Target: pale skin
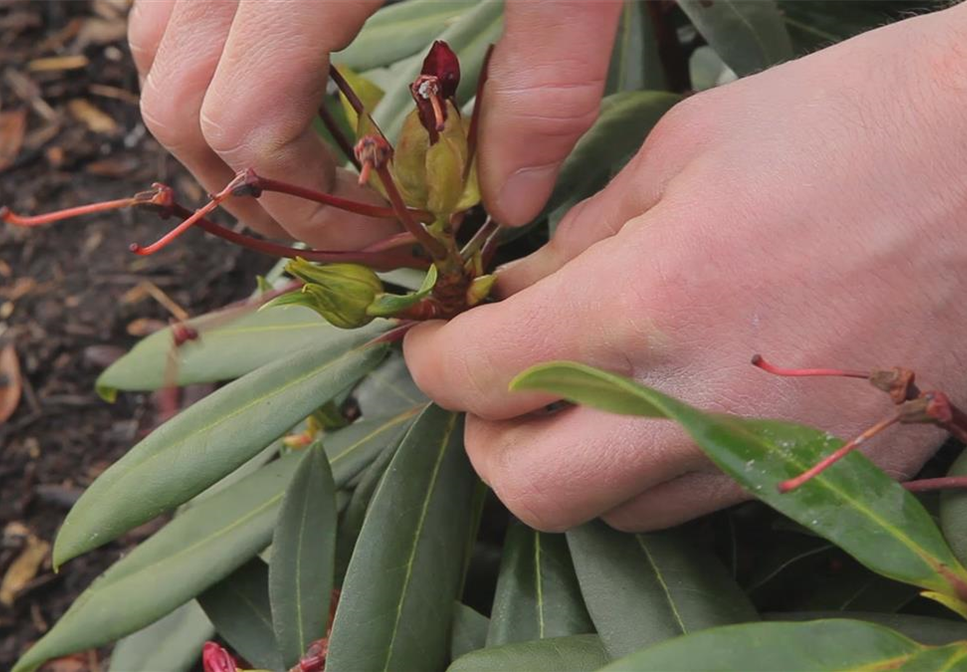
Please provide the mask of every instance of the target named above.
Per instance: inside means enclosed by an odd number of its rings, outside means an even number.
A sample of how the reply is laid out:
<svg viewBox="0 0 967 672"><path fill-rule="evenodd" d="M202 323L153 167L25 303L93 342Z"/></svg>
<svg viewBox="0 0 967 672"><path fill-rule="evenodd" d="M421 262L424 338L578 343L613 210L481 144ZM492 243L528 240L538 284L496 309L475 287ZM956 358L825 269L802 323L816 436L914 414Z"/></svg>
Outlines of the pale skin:
<svg viewBox="0 0 967 672"><path fill-rule="evenodd" d="M967 7L957 7L883 28L718 89L690 97L664 117L635 158L605 190L571 210L547 247L499 272L500 302L478 307L449 322L419 325L404 341L406 359L418 385L443 407L467 412L466 447L474 468L516 516L540 530L559 531L598 516L621 530L664 528L747 498L670 423L607 415L580 407L541 414L551 397L507 392L509 380L532 364L557 359L577 360L624 374L706 409L800 421L849 438L891 412L889 400L860 381L777 379L748 365L756 351L783 365L864 369L902 365L916 370L924 389L943 389L957 405L967 403L967 226ZM358 199L362 193L311 130L329 52L346 45L378 2L267 2L263 0L137 0L130 27L132 46L144 83L143 110L149 129L213 191L244 166ZM487 209L505 225L522 225L538 212L549 194L560 163L596 116L619 6L609 1L508 0L505 33L494 54L481 128L480 172ZM265 195L260 203L236 204L236 214L262 233L291 236L325 248L353 247L387 235L392 222L360 220L356 237L336 236L331 224L348 216L278 195ZM897 479L913 476L944 437L935 427L907 427L870 442L867 453Z"/></svg>

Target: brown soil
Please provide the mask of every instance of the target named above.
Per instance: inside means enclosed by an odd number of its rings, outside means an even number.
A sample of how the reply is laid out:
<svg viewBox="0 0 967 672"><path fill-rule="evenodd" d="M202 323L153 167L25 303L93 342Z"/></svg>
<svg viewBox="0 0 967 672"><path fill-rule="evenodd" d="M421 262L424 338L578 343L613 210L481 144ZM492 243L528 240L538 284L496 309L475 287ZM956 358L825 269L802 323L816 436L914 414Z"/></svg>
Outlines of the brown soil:
<svg viewBox="0 0 967 672"><path fill-rule="evenodd" d="M129 211L78 219L47 227L26 229L0 225L0 348L12 342L22 371L23 393L15 413L0 425L0 578L23 551L31 534L51 544L66 511L88 484L153 425L157 409L150 395L123 395L111 406L94 394L94 381L100 371L137 340L129 331L140 333L165 323L172 315L143 288L148 281L191 314L205 312L251 293L254 274L266 271L272 262L198 233L189 233L181 243L150 258L132 256L126 249L131 241L150 242L170 226L146 213ZM27 2L0 0L0 203L19 213L35 213L130 195L161 179L193 202L205 197L184 171L145 132L137 107L137 78L123 39L127 0L54 0ZM81 590L101 571L151 530L143 529L72 562L55 576L47 559L18 592L12 606L0 605L0 669L8 669L23 650L51 626ZM92 669L97 664L86 657L61 669ZM26 114L26 124L21 134L18 118Z"/></svg>

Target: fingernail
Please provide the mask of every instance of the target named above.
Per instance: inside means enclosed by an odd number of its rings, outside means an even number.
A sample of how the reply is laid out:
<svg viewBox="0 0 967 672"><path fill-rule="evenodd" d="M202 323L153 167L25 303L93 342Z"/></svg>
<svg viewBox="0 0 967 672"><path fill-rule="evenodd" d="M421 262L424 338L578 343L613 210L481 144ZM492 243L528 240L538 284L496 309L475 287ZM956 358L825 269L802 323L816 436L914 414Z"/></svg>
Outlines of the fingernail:
<svg viewBox="0 0 967 672"><path fill-rule="evenodd" d="M545 166L519 169L507 179L497 199L496 207L506 221L500 223L510 225L522 225L538 214L553 186L560 163L554 163Z"/></svg>

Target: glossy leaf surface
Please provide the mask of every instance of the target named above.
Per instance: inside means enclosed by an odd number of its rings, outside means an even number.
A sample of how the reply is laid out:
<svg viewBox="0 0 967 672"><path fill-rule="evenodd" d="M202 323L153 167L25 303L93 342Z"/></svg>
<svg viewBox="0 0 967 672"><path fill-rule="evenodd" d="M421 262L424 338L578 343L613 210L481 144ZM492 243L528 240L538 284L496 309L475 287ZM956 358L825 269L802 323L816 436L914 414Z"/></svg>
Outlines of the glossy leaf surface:
<svg viewBox="0 0 967 672"><path fill-rule="evenodd" d="M192 601L175 610L160 620L118 642L111 652L109 672L131 672L135 670L150 670L154 672L188 672L197 662L204 642L214 636L215 630L206 615L196 602Z"/></svg>
<svg viewBox="0 0 967 672"><path fill-rule="evenodd" d="M282 310L257 311L254 307L225 322L222 313L216 312L190 320L184 323L200 332L200 339L187 342L177 349L176 384L181 385L222 381L237 378L298 350L339 334L338 330L322 320L311 310L299 307ZM103 397L112 398L116 390L145 391L160 389L167 384L166 372L173 345L170 327L154 333L137 343L131 351L116 361L99 376L96 385Z"/></svg>
<svg viewBox="0 0 967 672"><path fill-rule="evenodd" d="M184 503L244 463L324 403L344 390L374 367L386 353L386 345L368 346L368 342L386 326L374 324L371 328L345 332L342 337L323 340L229 384L183 411L136 445L93 483L70 511L54 545L54 561L56 566Z"/></svg>
<svg viewBox="0 0 967 672"><path fill-rule="evenodd" d="M504 646L481 649L470 653L457 660L448 668L448 672L544 672L589 672L599 669L609 661L607 653L598 636L585 634L510 644Z"/></svg>
<svg viewBox="0 0 967 672"><path fill-rule="evenodd" d="M665 642L617 661L606 667L604 671L675 672L709 671L786 672L861 670L962 670L967 668L967 646L957 644L937 649L926 648L887 628L860 621L842 619L792 623L752 623L715 628Z"/></svg>
<svg viewBox="0 0 967 672"><path fill-rule="evenodd" d="M472 517L472 499L475 477L462 447L462 417L431 405L419 416L400 445L373 498L347 572L331 636L327 669L333 671L436 669L443 667L448 657L453 606L456 599L464 563L465 536Z"/></svg>
<svg viewBox="0 0 967 672"><path fill-rule="evenodd" d="M329 461L320 441L306 450L283 498L273 539L271 560L269 568L269 591L273 626L285 668L296 665L311 643L326 635L333 582L336 529L336 490Z"/></svg>
<svg viewBox="0 0 967 672"><path fill-rule="evenodd" d="M680 534L674 532L630 534L614 531L599 520L568 531L567 537L584 598L598 632L611 657L618 658L661 641L715 626L757 620L758 616L745 595L715 557L688 544Z"/></svg>
<svg viewBox="0 0 967 672"><path fill-rule="evenodd" d="M716 0L710 3L703 0L678 0L679 5L709 44L721 57L724 62L741 77L766 68L793 57L792 44L782 16L773 0Z"/></svg>
<svg viewBox="0 0 967 672"><path fill-rule="evenodd" d="M559 362L535 366L512 382L512 389L535 389L556 393L572 401L617 413L671 419L680 424L714 463L762 501L816 533L828 538L869 568L885 576L953 597L967 582L967 571L959 564L930 517L917 499L856 451L842 460L793 492L780 494L777 484L804 471L843 442L818 430L794 424L704 413L681 402L625 378L576 363Z"/></svg>
<svg viewBox="0 0 967 672"><path fill-rule="evenodd" d="M282 664L273 630L268 591L268 566L258 557L252 559L233 573L198 596L198 601L216 628L220 637L252 665L269 669L282 669Z"/></svg>
<svg viewBox="0 0 967 672"><path fill-rule="evenodd" d="M48 659L107 644L151 624L229 575L269 544L283 492L299 461L289 458L273 462L242 481L235 487L215 494L187 510L111 567L77 598L69 610L47 634L27 652L14 668L18 672L31 670Z"/></svg>
<svg viewBox="0 0 967 672"><path fill-rule="evenodd" d="M582 597L564 535L538 532L516 522L508 530L503 549L503 556L495 594L486 646L498 646L510 643L594 632Z"/></svg>

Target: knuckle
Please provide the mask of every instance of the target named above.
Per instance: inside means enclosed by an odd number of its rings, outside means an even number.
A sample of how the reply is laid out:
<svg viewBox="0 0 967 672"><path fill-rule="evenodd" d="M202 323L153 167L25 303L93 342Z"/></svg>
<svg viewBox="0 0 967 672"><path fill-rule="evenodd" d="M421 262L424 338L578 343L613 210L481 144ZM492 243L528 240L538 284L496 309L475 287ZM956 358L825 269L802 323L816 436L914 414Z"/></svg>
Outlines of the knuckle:
<svg viewBox="0 0 967 672"><path fill-rule="evenodd" d="M524 446L502 446L491 455L488 473L491 487L510 512L523 522L534 529L544 532L563 532L582 521L575 520L565 506L555 494L555 489L548 487L542 478L540 470L527 466L529 457Z"/></svg>
<svg viewBox="0 0 967 672"><path fill-rule="evenodd" d="M149 75L144 85L140 101L140 110L145 126L155 139L172 152L185 141L185 122L184 115L166 101L179 98L176 92L166 96L161 94Z"/></svg>
<svg viewBox="0 0 967 672"><path fill-rule="evenodd" d="M229 158L238 154L245 144L246 135L241 124L227 112L227 107L211 103L207 95L198 117L202 135L209 147L219 155Z"/></svg>

